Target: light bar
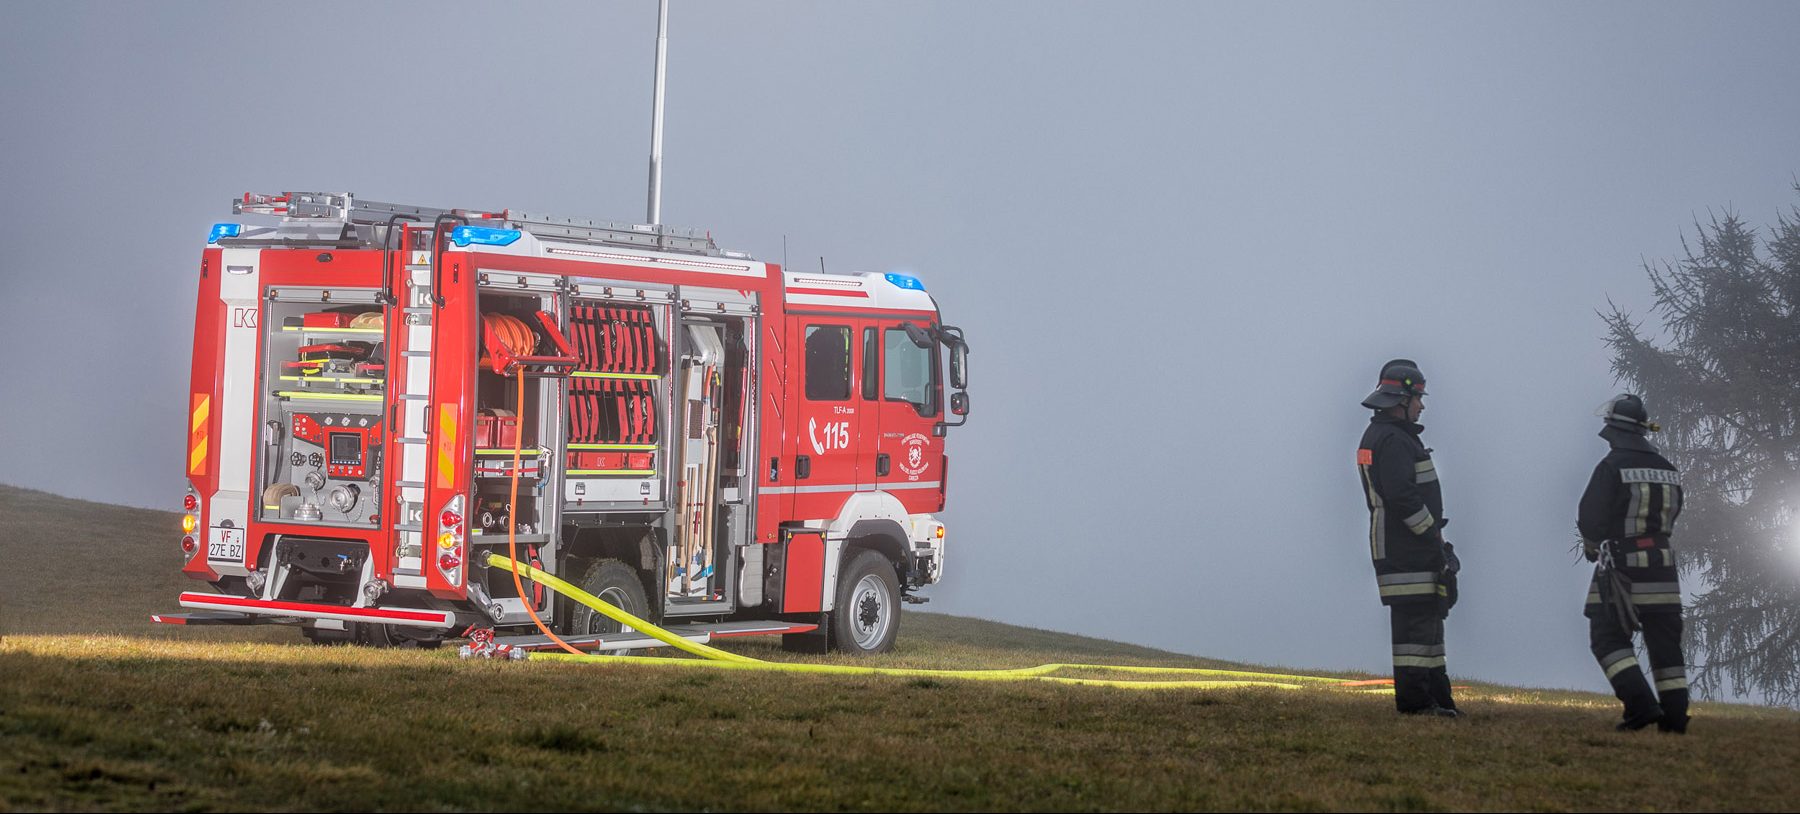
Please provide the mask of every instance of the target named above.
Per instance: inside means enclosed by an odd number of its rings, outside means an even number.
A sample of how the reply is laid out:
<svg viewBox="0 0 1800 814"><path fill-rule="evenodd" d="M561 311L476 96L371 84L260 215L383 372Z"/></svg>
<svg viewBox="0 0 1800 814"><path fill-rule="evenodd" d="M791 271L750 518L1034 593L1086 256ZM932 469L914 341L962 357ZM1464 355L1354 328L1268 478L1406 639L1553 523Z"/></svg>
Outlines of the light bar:
<svg viewBox="0 0 1800 814"><path fill-rule="evenodd" d="M892 284L901 289L921 291L922 292L926 291L925 287L919 279L906 275L891 272L885 274L886 279Z"/></svg>
<svg viewBox="0 0 1800 814"><path fill-rule="evenodd" d="M220 238L234 238L240 236L242 229L242 224L232 223L217 223L212 226L207 243L215 245Z"/></svg>
<svg viewBox="0 0 1800 814"><path fill-rule="evenodd" d="M502 246L510 245L518 240L523 234L520 230L490 228L464 225L456 227L451 233L451 242L459 247L466 247L472 244Z"/></svg>

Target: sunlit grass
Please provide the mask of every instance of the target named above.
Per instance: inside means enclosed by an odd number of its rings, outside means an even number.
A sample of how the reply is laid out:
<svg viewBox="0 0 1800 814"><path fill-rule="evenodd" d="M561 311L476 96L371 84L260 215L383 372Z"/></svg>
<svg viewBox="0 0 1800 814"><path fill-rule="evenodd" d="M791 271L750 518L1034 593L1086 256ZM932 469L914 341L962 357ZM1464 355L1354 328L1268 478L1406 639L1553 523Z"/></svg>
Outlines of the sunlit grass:
<svg viewBox="0 0 1800 814"><path fill-rule="evenodd" d="M1616 701L1599 695L1460 682L1465 722L1397 717L1387 688L1156 690L907 677L793 675L625 665L461 660L451 651L311 647L291 629L162 629L147 622L191 584L173 572L173 515L102 507L0 487L0 541L13 567L0 575L0 810L540 810L544 809L901 810L1785 810L1800 800L1800 713L1745 705L1699 705L1690 737L1615 733ZM949 669L1027 667L1045 663L1124 664L1314 673L1318 671L1240 665L975 619L908 613L896 652L858 664ZM722 646L767 660L849 664L843 657L785 654L772 640L736 640Z"/></svg>

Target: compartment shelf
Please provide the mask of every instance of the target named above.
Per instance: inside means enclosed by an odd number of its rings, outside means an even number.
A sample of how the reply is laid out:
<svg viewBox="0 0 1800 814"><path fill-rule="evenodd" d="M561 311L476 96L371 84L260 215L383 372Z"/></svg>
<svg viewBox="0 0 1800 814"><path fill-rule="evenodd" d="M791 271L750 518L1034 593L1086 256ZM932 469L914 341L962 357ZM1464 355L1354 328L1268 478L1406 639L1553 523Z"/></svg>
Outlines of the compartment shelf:
<svg viewBox="0 0 1800 814"><path fill-rule="evenodd" d="M297 400L355 401L360 402L380 402L384 397L380 394L344 393L307 391L277 391L274 395L280 398L292 401Z"/></svg>
<svg viewBox="0 0 1800 814"><path fill-rule="evenodd" d="M283 326L282 332L306 334L308 335L357 337L380 336L386 333L385 328L307 328L299 326Z"/></svg>
<svg viewBox="0 0 1800 814"><path fill-rule="evenodd" d="M624 380L658 381L663 378L663 374L633 373L621 373L590 371L572 371L569 376L575 378L586 378Z"/></svg>

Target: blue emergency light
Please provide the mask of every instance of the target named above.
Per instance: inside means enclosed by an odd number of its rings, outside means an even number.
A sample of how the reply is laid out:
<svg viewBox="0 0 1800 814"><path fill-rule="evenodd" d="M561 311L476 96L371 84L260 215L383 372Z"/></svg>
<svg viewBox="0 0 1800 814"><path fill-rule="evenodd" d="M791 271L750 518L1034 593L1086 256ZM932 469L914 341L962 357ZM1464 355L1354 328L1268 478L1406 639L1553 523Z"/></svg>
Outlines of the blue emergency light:
<svg viewBox="0 0 1800 814"><path fill-rule="evenodd" d="M207 243L215 245L220 238L234 238L240 236L242 229L242 224L232 223L217 223L212 226Z"/></svg>
<svg viewBox="0 0 1800 814"><path fill-rule="evenodd" d="M885 274L886 279L892 284L901 289L914 290L922 292L926 291L925 287L919 279L906 275L891 272Z"/></svg>
<svg viewBox="0 0 1800 814"><path fill-rule="evenodd" d="M457 226L451 233L451 242L458 247L465 247L472 244L502 246L510 245L522 236L521 230L466 226Z"/></svg>

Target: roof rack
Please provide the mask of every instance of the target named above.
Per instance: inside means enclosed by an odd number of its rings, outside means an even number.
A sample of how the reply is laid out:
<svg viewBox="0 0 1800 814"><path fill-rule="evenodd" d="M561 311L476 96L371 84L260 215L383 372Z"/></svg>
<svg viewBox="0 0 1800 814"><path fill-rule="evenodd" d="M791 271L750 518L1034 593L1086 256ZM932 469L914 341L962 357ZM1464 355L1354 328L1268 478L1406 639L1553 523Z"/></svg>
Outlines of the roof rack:
<svg viewBox="0 0 1800 814"><path fill-rule="evenodd" d="M543 239L591 243L649 250L715 256L724 255L707 232L659 225L628 224L510 210L492 211L434 208L361 200L351 193L285 192L278 194L247 193L232 203L233 214L277 215L290 220L336 221L347 226L386 226L395 216L429 222L446 215L522 230ZM362 232L346 228L345 233Z"/></svg>

